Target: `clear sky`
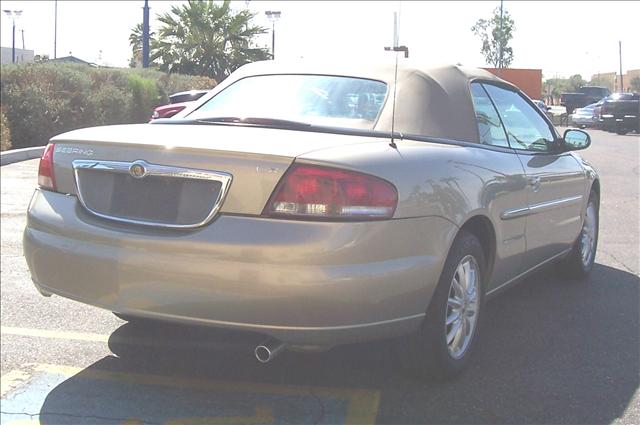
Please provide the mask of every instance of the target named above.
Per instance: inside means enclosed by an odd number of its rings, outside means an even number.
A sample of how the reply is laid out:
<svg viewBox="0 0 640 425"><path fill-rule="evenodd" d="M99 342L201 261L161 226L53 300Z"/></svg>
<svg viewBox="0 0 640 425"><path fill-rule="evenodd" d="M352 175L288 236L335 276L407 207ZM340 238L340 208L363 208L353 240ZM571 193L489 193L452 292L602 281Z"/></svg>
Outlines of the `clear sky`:
<svg viewBox="0 0 640 425"><path fill-rule="evenodd" d="M276 24L276 56L283 59L300 58L330 58L334 59L385 56L383 47L391 44L393 36L393 11L400 12L400 43L409 46L411 58L427 64L461 63L467 66L486 66L480 52L480 42L469 30L478 18L489 17L499 1L452 2L384 1L335 2L259 1L235 1L232 6L237 9L248 8L257 14L256 23L271 28L264 14L265 10L280 10L283 16ZM515 58L512 67L529 68L542 68L545 78L579 73L588 80L593 73L618 71L618 40L623 42L623 71L640 68L640 1L586 1L505 1L504 6L515 20L516 28L512 42ZM142 18L143 0L124 1L58 1L58 56L74 55L82 59L112 66L127 66L131 53L128 41L129 32ZM22 34L19 30L24 29L25 47L53 57L54 1L1 1L1 9L23 10L23 14L17 24L17 48L22 46ZM156 13L168 11L172 5L183 2L151 0L151 28L157 29ZM1 46L11 46L11 21L2 13ZM271 46L270 31L259 40L260 45Z"/></svg>

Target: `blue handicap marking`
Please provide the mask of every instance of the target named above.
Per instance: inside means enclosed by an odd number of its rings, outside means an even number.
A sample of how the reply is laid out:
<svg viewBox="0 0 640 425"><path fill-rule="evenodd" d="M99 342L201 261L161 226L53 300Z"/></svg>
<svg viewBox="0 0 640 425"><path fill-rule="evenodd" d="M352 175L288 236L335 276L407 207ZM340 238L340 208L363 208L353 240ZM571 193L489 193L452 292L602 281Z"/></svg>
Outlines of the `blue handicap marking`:
<svg viewBox="0 0 640 425"><path fill-rule="evenodd" d="M314 423L344 424L349 423L375 423L379 401L379 392L368 390L268 384L200 379L106 371L89 367L85 369L63 366L38 364L26 366L2 376L2 411L0 423L8 425L47 424L108 424L131 425L155 424L170 425Z"/></svg>

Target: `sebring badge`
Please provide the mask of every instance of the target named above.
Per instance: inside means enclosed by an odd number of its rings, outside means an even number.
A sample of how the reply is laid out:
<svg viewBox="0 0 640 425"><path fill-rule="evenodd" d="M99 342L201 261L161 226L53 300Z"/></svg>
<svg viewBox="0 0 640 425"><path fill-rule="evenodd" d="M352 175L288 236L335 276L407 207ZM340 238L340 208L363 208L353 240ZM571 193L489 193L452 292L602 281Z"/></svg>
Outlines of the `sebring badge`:
<svg viewBox="0 0 640 425"><path fill-rule="evenodd" d="M144 178L147 174L147 170L143 162L134 162L129 168L129 174L133 177L139 179Z"/></svg>
<svg viewBox="0 0 640 425"><path fill-rule="evenodd" d="M88 156L94 156L94 150L71 146L61 146L57 145L55 148L55 153L70 154Z"/></svg>

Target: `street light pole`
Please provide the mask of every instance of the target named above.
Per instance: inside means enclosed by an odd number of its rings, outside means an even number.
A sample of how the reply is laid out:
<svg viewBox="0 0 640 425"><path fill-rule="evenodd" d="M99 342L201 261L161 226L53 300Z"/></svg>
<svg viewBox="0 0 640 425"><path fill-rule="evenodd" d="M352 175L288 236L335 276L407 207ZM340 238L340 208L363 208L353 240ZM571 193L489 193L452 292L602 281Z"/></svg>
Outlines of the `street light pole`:
<svg viewBox="0 0 640 425"><path fill-rule="evenodd" d="M54 59L58 58L57 57L57 23L58 7L57 0L55 0L54 19Z"/></svg>
<svg viewBox="0 0 640 425"><path fill-rule="evenodd" d="M12 63L16 64L15 40L15 29L16 31L15 19L13 19L12 36Z"/></svg>
<svg viewBox="0 0 640 425"><path fill-rule="evenodd" d="M265 14L271 22L272 24L272 59L275 59L275 22L279 19L281 15L281 11L265 11Z"/></svg>
<svg viewBox="0 0 640 425"><path fill-rule="evenodd" d="M619 41L619 61L620 81L620 91L623 92L624 92L623 76L622 69L622 60L621 45L621 41Z"/></svg>
<svg viewBox="0 0 640 425"><path fill-rule="evenodd" d="M7 16L12 19L12 63L16 63L15 38L16 26L16 19L20 17L22 13L22 10L10 10L6 9L4 11Z"/></svg>
<svg viewBox="0 0 640 425"><path fill-rule="evenodd" d="M149 11L148 0L146 0L143 9L143 30L142 34L143 38L142 43L142 64L143 68L149 68L149 40L150 36L149 21Z"/></svg>
<svg viewBox="0 0 640 425"><path fill-rule="evenodd" d="M503 48L502 43L503 45L503 0L501 0L500 5L500 19L499 40L499 68L502 69L503 65L503 51L502 53Z"/></svg>

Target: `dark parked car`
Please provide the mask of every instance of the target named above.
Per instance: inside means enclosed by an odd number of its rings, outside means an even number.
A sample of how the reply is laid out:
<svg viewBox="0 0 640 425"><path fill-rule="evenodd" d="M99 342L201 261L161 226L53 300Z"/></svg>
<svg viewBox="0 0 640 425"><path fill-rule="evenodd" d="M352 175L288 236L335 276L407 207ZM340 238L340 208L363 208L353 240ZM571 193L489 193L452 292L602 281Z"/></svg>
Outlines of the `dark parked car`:
<svg viewBox="0 0 640 425"><path fill-rule="evenodd" d="M625 134L632 131L640 132L640 93L615 93L603 101L600 112L600 125L604 130L618 133L619 134Z"/></svg>
<svg viewBox="0 0 640 425"><path fill-rule="evenodd" d="M610 90L606 87L588 86L584 86L579 88L577 92L571 93L563 93L561 96L561 105L566 107L567 115L571 115L576 108L580 108L597 102L611 94Z"/></svg>
<svg viewBox="0 0 640 425"><path fill-rule="evenodd" d="M151 120L159 118L170 118L187 107L190 103L199 99L205 94L208 93L208 90L192 90L183 92L176 93L169 96L170 103L156 107L151 117Z"/></svg>

